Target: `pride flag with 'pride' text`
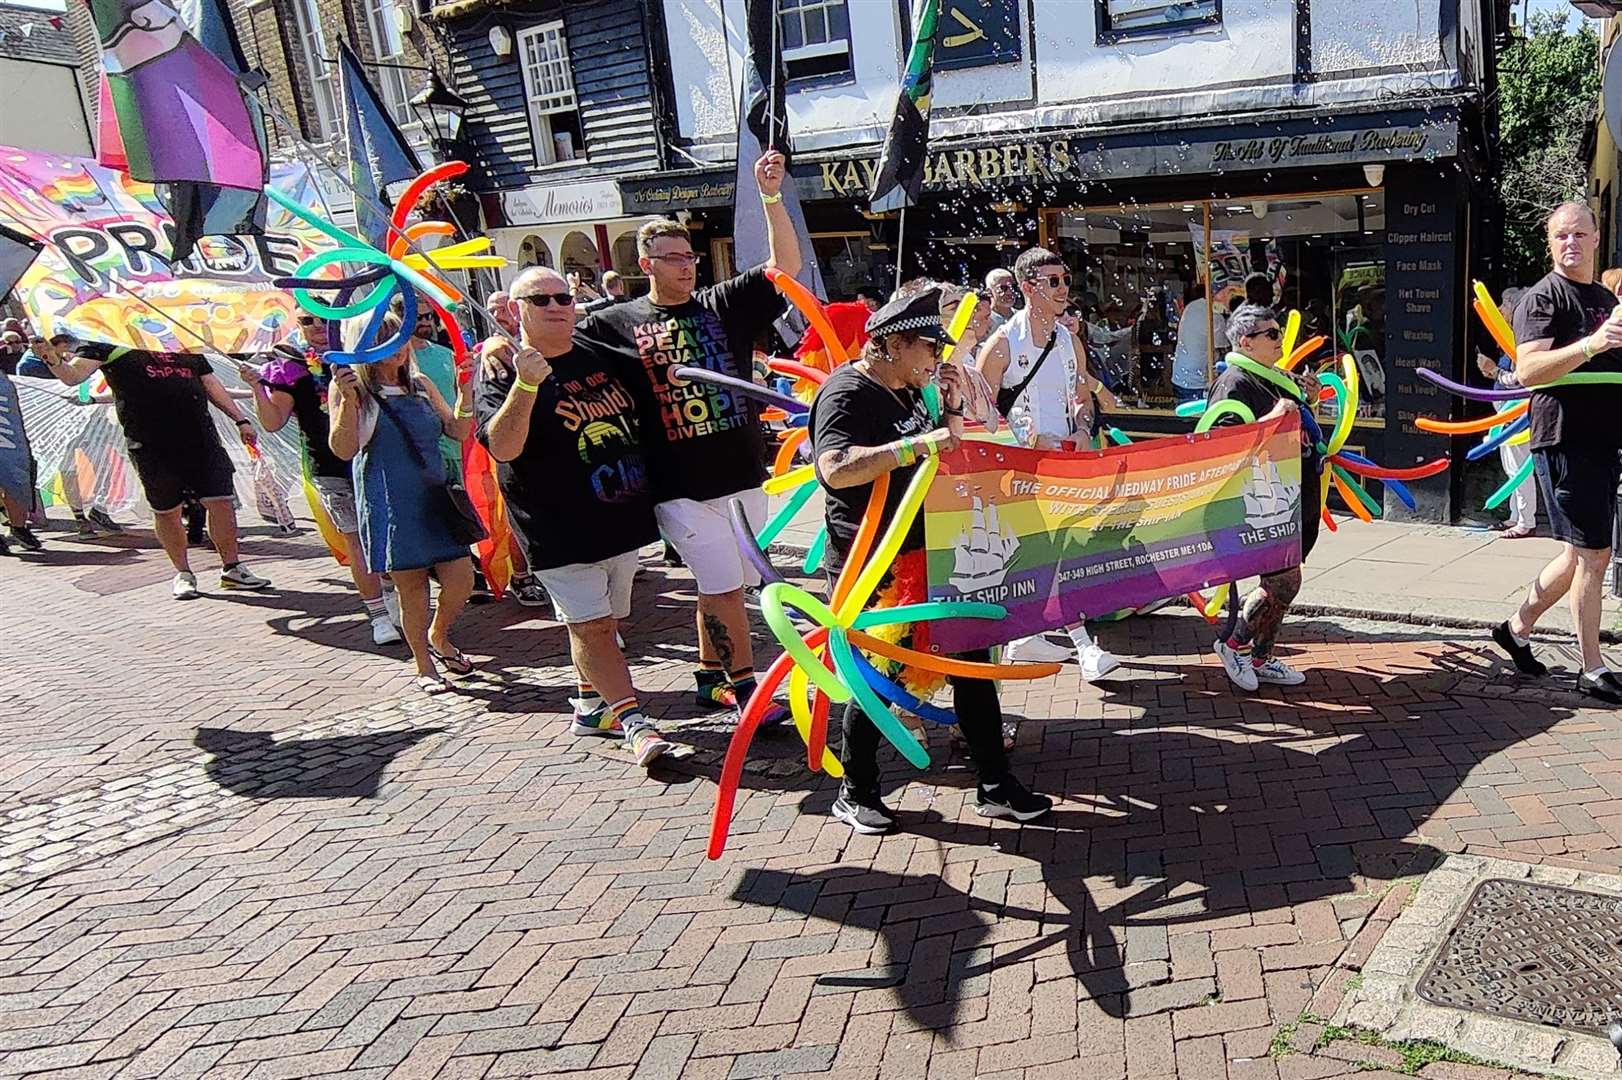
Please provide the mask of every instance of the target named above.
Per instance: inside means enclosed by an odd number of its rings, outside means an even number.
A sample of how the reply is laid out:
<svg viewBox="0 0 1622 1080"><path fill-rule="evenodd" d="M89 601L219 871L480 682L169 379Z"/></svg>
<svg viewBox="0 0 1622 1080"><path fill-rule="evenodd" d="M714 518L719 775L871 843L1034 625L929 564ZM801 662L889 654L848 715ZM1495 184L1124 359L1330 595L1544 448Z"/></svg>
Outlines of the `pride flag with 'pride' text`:
<svg viewBox="0 0 1622 1080"><path fill-rule="evenodd" d="M930 640L944 652L964 652L1211 586L1280 570L1300 563L1300 428L1295 413L1276 421L1216 428L1206 434L1158 438L1100 451L1074 453L1030 450L972 441L944 458L924 504L930 599L997 602L1009 612L1002 621L966 619L932 623Z"/></svg>

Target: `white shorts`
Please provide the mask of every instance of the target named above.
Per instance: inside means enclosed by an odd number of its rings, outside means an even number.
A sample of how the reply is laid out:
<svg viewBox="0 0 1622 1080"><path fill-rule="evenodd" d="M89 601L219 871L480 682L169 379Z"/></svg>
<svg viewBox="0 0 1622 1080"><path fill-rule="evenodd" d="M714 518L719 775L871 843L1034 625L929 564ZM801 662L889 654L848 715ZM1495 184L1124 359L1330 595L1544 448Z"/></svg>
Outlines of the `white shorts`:
<svg viewBox="0 0 1622 1080"><path fill-rule="evenodd" d="M603 561L573 564L534 572L550 596L557 617L566 624L578 624L610 617L621 620L630 616L633 582L639 566L639 553L633 550Z"/></svg>
<svg viewBox="0 0 1622 1080"><path fill-rule="evenodd" d="M759 584L760 578L740 551L731 526L730 503L733 498L742 499L750 525L758 531L767 521L768 496L757 486L731 495L700 501L677 498L657 504L654 509L658 527L665 540L674 546L696 579L697 591L702 595L718 595L732 592L745 586Z"/></svg>

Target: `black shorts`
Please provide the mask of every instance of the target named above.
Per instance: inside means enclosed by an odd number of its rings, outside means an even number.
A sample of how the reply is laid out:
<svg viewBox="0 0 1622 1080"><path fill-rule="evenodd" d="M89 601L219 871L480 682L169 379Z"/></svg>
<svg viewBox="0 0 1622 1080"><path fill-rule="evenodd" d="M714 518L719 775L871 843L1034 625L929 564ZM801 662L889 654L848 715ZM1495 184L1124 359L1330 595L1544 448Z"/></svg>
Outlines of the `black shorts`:
<svg viewBox="0 0 1622 1080"><path fill-rule="evenodd" d="M130 449L130 457L149 503L155 512L162 513L176 509L189 498L200 502L234 497L233 466L227 454L216 440L205 439L184 449L164 446L144 446Z"/></svg>
<svg viewBox="0 0 1622 1080"><path fill-rule="evenodd" d="M1550 520L1551 535L1556 539L1582 549L1603 550L1611 548L1619 482L1622 478L1622 468L1617 451L1551 447L1532 450L1536 475L1544 509Z"/></svg>

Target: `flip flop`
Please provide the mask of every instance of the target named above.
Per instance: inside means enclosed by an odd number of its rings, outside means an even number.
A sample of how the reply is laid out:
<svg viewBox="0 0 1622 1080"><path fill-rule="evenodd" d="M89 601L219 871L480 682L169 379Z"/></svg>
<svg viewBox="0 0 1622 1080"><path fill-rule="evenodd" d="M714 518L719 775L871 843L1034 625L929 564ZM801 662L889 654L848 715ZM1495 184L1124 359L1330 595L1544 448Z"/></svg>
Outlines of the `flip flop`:
<svg viewBox="0 0 1622 1080"><path fill-rule="evenodd" d="M1523 525L1513 527L1500 532L1499 537L1503 539L1516 539L1532 537L1535 533L1535 529Z"/></svg>
<svg viewBox="0 0 1622 1080"><path fill-rule="evenodd" d="M427 695L436 695L448 692L453 688L442 676L418 676L413 682L413 688Z"/></svg>
<svg viewBox="0 0 1622 1080"><path fill-rule="evenodd" d="M453 674L460 676L464 676L471 673L474 669L474 664L459 649L450 654L445 654L430 645L429 650L431 656Z"/></svg>

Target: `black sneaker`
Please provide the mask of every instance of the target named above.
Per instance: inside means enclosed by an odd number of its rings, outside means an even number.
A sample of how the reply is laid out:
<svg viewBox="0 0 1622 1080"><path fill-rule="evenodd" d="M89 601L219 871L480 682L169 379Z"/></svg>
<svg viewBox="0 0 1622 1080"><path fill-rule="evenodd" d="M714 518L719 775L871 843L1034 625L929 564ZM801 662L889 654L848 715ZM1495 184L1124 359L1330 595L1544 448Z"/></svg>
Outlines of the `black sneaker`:
<svg viewBox="0 0 1622 1080"><path fill-rule="evenodd" d="M548 595L543 587L535 577L531 576L513 578L512 591L516 600L521 606L532 607L544 607L548 602Z"/></svg>
<svg viewBox="0 0 1622 1080"><path fill-rule="evenodd" d="M493 600L493 596L482 572L479 568L475 567L472 587L469 598L470 603L481 604L489 603Z"/></svg>
<svg viewBox="0 0 1622 1080"><path fill-rule="evenodd" d="M977 790L976 812L981 816L1028 822L1041 817L1050 811L1053 805L1051 798L1030 792L1016 779L1011 777L992 787L980 785Z"/></svg>
<svg viewBox="0 0 1622 1080"><path fill-rule="evenodd" d="M1577 690L1581 695L1594 698L1611 705L1622 706L1622 680L1617 674L1607 670L1594 677L1587 673L1579 675L1577 682Z"/></svg>
<svg viewBox="0 0 1622 1080"><path fill-rule="evenodd" d="M13 554L10 547L2 536L0 538L0 556L9 556Z"/></svg>
<svg viewBox="0 0 1622 1080"><path fill-rule="evenodd" d="M87 511L85 516L96 526L105 531L112 533L120 533L124 531L124 527L111 517L103 508L93 507Z"/></svg>
<svg viewBox="0 0 1622 1080"><path fill-rule="evenodd" d="M10 541L28 552L38 552L43 550L43 544L27 526L11 526L10 531Z"/></svg>
<svg viewBox="0 0 1622 1080"><path fill-rule="evenodd" d="M1513 638L1508 622L1505 621L1492 629L1492 639L1511 659L1520 673L1541 678L1549 673L1547 667L1535 658L1530 645L1521 645Z"/></svg>
<svg viewBox="0 0 1622 1080"><path fill-rule="evenodd" d="M840 795L831 808L831 813L834 818L850 826L854 832L864 835L881 835L892 831L896 826L896 819L876 793L866 796L859 796L841 787Z"/></svg>

